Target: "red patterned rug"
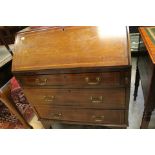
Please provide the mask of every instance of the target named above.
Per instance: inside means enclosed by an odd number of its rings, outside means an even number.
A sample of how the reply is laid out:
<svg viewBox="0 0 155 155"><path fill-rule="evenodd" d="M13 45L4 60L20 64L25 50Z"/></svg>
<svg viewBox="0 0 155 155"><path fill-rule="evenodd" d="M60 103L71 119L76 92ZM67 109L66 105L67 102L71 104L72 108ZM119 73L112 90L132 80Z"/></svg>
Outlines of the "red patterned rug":
<svg viewBox="0 0 155 155"><path fill-rule="evenodd" d="M23 91L20 86L16 79L13 77L11 80L11 96L13 100L17 107L23 115L24 117L28 122L33 118L34 114L32 107L31 107L26 98L23 92ZM7 129L18 129L24 128L20 121L12 114L11 114L6 106L2 103L0 103L0 128Z"/></svg>

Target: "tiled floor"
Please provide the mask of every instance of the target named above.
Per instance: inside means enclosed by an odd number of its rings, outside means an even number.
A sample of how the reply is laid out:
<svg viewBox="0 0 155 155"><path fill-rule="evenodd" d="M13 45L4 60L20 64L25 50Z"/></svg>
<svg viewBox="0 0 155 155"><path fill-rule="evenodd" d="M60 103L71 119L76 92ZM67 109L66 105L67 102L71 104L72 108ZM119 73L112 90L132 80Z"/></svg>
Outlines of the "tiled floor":
<svg viewBox="0 0 155 155"><path fill-rule="evenodd" d="M131 88L129 110L129 125L128 129L136 129L140 128L140 125L144 108L144 102L142 90L141 85L139 86L138 95L136 102L133 101L134 81L135 82L136 64L136 58L132 58L132 71L131 84ZM65 125L57 123L55 123L52 127L57 129L66 128L97 128L101 128L99 127L84 126L74 125ZM30 124L36 129L44 128L43 127L42 125L38 120L36 116L31 120ZM150 120L149 128L155 128L155 112L153 115L152 113L151 122Z"/></svg>

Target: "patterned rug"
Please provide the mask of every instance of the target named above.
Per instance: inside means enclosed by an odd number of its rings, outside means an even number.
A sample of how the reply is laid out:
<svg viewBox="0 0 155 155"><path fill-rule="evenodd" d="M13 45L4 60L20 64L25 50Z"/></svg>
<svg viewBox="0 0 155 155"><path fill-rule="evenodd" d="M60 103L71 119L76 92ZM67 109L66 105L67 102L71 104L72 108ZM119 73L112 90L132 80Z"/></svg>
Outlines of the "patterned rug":
<svg viewBox="0 0 155 155"><path fill-rule="evenodd" d="M12 99L19 110L23 115L24 117L28 122L33 118L34 114L33 110L29 103L28 102L23 92L23 91L15 78L13 77L11 80L11 95ZM20 121L12 114L10 113L8 108L2 103L0 103L0 128L7 129L18 129L24 128Z"/></svg>

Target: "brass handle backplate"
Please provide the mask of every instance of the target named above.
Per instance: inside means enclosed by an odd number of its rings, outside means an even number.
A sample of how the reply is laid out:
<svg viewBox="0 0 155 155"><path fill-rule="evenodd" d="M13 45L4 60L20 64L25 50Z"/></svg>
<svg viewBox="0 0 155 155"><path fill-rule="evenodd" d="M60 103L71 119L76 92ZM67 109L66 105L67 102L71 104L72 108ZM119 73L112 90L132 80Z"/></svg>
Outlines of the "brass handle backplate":
<svg viewBox="0 0 155 155"><path fill-rule="evenodd" d="M95 79L96 81L95 82L91 82L88 76L87 78L86 76L85 80L87 83L87 84L91 85L95 85L99 84L101 80L100 77L96 77Z"/></svg>
<svg viewBox="0 0 155 155"><path fill-rule="evenodd" d="M36 84L42 86L47 84L47 79L46 78L44 79L40 79L38 77L35 81Z"/></svg>
<svg viewBox="0 0 155 155"><path fill-rule="evenodd" d="M53 113L55 114L51 113L53 114L51 115L53 119L60 119L62 117L62 113Z"/></svg>
<svg viewBox="0 0 155 155"><path fill-rule="evenodd" d="M55 98L55 96L44 96L44 101L49 102L53 102L53 101Z"/></svg>
<svg viewBox="0 0 155 155"><path fill-rule="evenodd" d="M128 77L125 77L125 84L128 85L129 81Z"/></svg>
<svg viewBox="0 0 155 155"><path fill-rule="evenodd" d="M91 96L90 99L92 103L102 103L103 101L103 96L95 97Z"/></svg>
<svg viewBox="0 0 155 155"><path fill-rule="evenodd" d="M92 118L93 118L95 122L102 122L104 120L104 116L103 115L101 116L97 116L93 115Z"/></svg>

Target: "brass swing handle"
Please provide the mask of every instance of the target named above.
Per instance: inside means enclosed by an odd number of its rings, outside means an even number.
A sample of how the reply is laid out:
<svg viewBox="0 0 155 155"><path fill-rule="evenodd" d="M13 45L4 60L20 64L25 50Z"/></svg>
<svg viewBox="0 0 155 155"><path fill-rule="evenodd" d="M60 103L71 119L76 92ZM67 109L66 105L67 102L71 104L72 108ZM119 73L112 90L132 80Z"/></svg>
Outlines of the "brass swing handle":
<svg viewBox="0 0 155 155"><path fill-rule="evenodd" d="M103 96L95 97L91 96L90 99L92 103L102 103L103 101Z"/></svg>
<svg viewBox="0 0 155 155"><path fill-rule="evenodd" d="M51 116L53 119L60 119L62 117L62 113L52 113Z"/></svg>
<svg viewBox="0 0 155 155"><path fill-rule="evenodd" d="M91 85L95 85L99 84L101 80L100 77L96 77L96 82L90 82L90 81L89 77L86 77L85 80L87 83L87 84Z"/></svg>
<svg viewBox="0 0 155 155"><path fill-rule="evenodd" d="M92 118L92 120L93 118L95 122L102 122L104 120L104 116L103 115L101 116L97 116L93 115Z"/></svg>
<svg viewBox="0 0 155 155"><path fill-rule="evenodd" d="M47 79L46 78L44 79L40 79L38 77L35 81L36 84L42 86L47 84Z"/></svg>
<svg viewBox="0 0 155 155"><path fill-rule="evenodd" d="M47 102L53 102L55 98L55 96L44 96L44 101Z"/></svg>

